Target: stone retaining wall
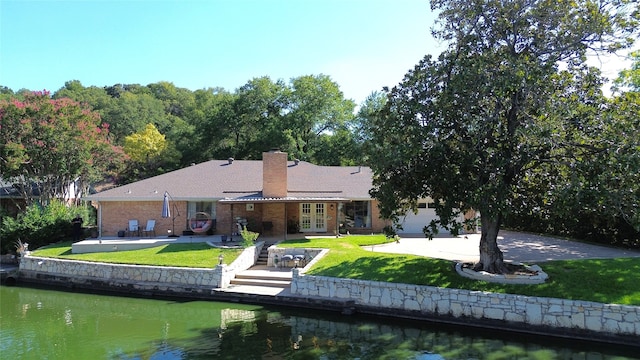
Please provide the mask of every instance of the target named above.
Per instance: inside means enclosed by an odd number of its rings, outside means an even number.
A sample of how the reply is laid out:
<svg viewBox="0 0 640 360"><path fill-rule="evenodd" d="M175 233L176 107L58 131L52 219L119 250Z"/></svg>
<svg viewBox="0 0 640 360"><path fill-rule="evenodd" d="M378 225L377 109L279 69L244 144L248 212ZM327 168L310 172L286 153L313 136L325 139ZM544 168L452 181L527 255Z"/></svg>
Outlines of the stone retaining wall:
<svg viewBox="0 0 640 360"><path fill-rule="evenodd" d="M291 289L292 294L305 297L315 297L350 300L356 305L361 306L440 316L451 316L457 318L485 319L543 327L573 329L628 336L640 335L640 307L550 298L491 293L458 289L451 289L405 284L355 280L316 276L302 275L294 268Z"/></svg>
<svg viewBox="0 0 640 360"><path fill-rule="evenodd" d="M277 245L273 245L268 248L268 253L267 266L275 266L275 259L278 259L278 267L294 267L294 261L282 261L284 255L304 255L305 259L300 266L304 267L318 257L319 254L322 253L323 249L305 248L282 248Z"/></svg>
<svg viewBox="0 0 640 360"><path fill-rule="evenodd" d="M176 267L159 267L91 262L38 257L27 255L21 259L19 268L20 278L27 280L44 280L51 283L66 283L70 285L85 285L98 284L115 288L132 287L137 290L155 290L179 292L184 292L186 288L190 292L204 292L213 289L227 287L237 272L245 270L254 264L264 243L260 242L255 246L244 249L241 255L230 265L218 265L211 269Z"/></svg>

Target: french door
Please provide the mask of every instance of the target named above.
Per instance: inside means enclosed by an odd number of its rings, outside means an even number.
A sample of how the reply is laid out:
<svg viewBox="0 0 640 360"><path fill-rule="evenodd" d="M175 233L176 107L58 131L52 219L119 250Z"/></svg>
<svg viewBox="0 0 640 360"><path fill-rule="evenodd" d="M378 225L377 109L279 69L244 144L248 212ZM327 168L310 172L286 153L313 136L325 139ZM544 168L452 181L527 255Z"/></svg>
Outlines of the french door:
<svg viewBox="0 0 640 360"><path fill-rule="evenodd" d="M327 230L326 207L325 203L300 203L300 232L326 232Z"/></svg>

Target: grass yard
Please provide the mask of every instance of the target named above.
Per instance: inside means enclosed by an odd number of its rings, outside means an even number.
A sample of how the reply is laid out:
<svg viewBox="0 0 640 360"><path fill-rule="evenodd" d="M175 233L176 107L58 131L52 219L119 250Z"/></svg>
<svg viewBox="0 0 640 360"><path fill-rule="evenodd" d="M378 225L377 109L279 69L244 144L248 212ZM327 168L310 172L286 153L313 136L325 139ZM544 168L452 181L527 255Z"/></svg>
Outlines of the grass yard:
<svg viewBox="0 0 640 360"><path fill-rule="evenodd" d="M388 282L417 284L448 288L459 288L472 290L580 300L631 305L640 305L640 258L553 261L544 263L538 263L549 276L549 280L544 284L536 285L509 285L472 280L459 276L455 271L453 261L409 255L387 254L364 250L362 246L378 244L386 241L383 235L363 236L354 235L337 239L314 239L289 240L280 244L281 247L299 247L328 248L332 250L306 274Z"/></svg>
<svg viewBox="0 0 640 360"><path fill-rule="evenodd" d="M193 267L198 268L212 268L218 264L218 257L221 253L224 257L224 262L228 264L234 261L241 254L242 249L221 249L211 247L205 243L181 243L164 245L145 249L126 251L77 254L72 254L71 249L72 242L62 242L44 247L32 252L32 256L50 257L73 260L142 265L159 266Z"/></svg>
<svg viewBox="0 0 640 360"><path fill-rule="evenodd" d="M339 238L318 238L287 240L278 246L285 247L329 248L330 252L309 270L307 274L354 279L425 285L447 288L459 288L472 290L570 299L640 306L640 258L601 259L595 260L569 260L538 263L549 276L547 283L536 285L508 285L471 280L459 276L455 271L453 261L409 255L387 254L363 250L363 246L376 245L390 241L382 235L353 235ZM140 250L101 253L71 254L71 242L52 244L34 251L32 255L77 260L143 265L211 268L217 264L219 255L223 254L226 264L233 262L240 253L241 249L223 249L213 248L203 243L187 244L173 244Z"/></svg>

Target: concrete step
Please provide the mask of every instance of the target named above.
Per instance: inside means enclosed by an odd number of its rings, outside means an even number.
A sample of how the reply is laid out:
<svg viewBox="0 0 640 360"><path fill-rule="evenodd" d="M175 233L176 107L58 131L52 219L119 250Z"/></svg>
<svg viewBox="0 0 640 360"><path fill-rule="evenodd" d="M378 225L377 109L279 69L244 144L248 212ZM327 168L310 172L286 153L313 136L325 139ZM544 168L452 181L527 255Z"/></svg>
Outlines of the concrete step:
<svg viewBox="0 0 640 360"><path fill-rule="evenodd" d="M291 296L290 287L270 287L262 286L240 285L236 285L232 284L226 288L222 289L213 289L216 291L231 293L235 293L242 294L245 296L263 295L272 296Z"/></svg>
<svg viewBox="0 0 640 360"><path fill-rule="evenodd" d="M259 273L255 273L248 271L247 271L236 274L235 279L242 279L247 280L254 279L265 280L290 281L291 277L290 273L282 272L277 272L271 273L263 271Z"/></svg>
<svg viewBox="0 0 640 360"><path fill-rule="evenodd" d="M270 279L250 278L237 278L232 279L230 283L233 285L255 286L272 287L285 288L290 287L292 281Z"/></svg>

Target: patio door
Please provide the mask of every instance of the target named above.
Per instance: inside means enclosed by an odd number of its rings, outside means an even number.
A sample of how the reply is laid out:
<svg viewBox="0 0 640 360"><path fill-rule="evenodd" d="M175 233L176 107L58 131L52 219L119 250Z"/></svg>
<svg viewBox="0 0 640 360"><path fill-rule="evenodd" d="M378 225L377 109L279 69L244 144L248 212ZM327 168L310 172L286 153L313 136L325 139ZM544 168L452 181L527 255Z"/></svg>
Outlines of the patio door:
<svg viewBox="0 0 640 360"><path fill-rule="evenodd" d="M300 203L300 232L327 232L326 206L324 203Z"/></svg>

